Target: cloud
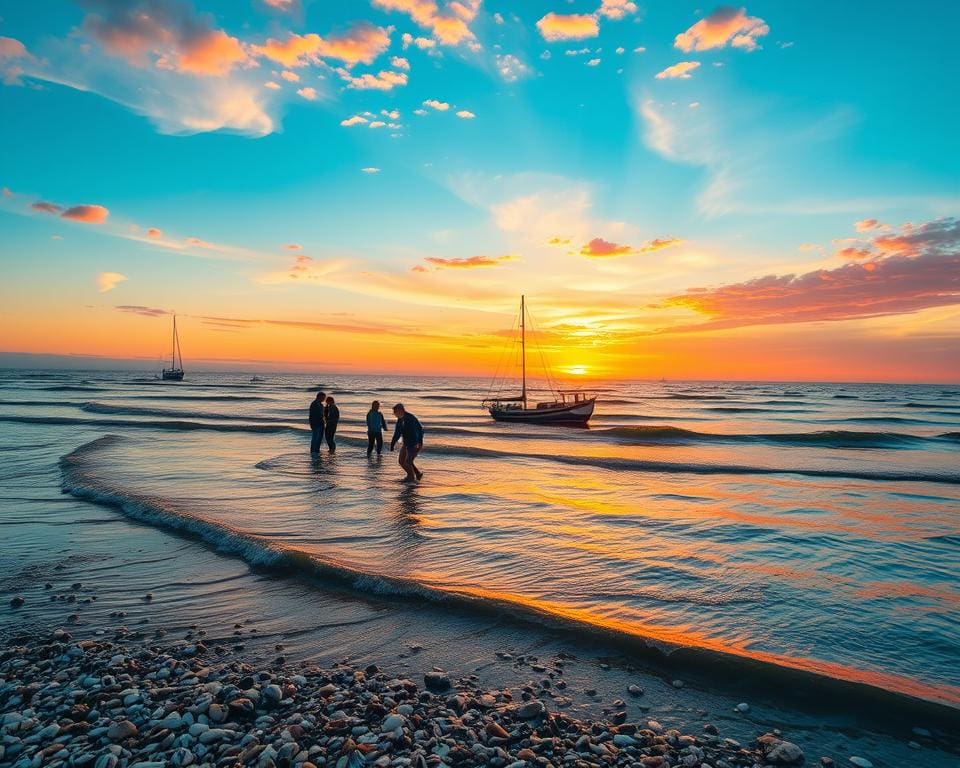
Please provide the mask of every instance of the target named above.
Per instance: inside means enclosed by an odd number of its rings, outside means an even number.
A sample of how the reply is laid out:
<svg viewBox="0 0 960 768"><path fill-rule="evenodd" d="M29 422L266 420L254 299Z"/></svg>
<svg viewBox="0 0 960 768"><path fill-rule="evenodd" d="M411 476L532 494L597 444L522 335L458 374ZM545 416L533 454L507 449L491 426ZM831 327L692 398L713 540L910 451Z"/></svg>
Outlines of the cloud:
<svg viewBox="0 0 960 768"><path fill-rule="evenodd" d="M410 64L408 59L404 57L396 56L391 57L391 66L395 69L407 71L411 70L410 69Z"/></svg>
<svg viewBox="0 0 960 768"><path fill-rule="evenodd" d="M684 32L676 36L674 46L684 52L699 51L723 47L728 44L751 52L758 48L757 39L769 33L769 26L760 18L747 16L745 8L738 9L728 6L723 6L718 8Z"/></svg>
<svg viewBox="0 0 960 768"><path fill-rule="evenodd" d="M13 38L0 36L0 77L5 85L23 85L20 76L23 72L22 61L32 61L33 57L27 50L23 43Z"/></svg>
<svg viewBox="0 0 960 768"><path fill-rule="evenodd" d="M467 110L461 110L456 112L456 116L462 119L473 119L477 116L474 113Z"/></svg>
<svg viewBox="0 0 960 768"><path fill-rule="evenodd" d="M360 115L354 115L349 118L345 119L340 122L340 125L346 127L350 127L355 125L368 123L368 119Z"/></svg>
<svg viewBox="0 0 960 768"><path fill-rule="evenodd" d="M637 4L629 0L602 0L601 6L598 10L598 14L614 20L619 20L629 15L637 12Z"/></svg>
<svg viewBox="0 0 960 768"><path fill-rule="evenodd" d="M655 75L656 79L665 79L669 78L676 79L690 79L691 75L690 73L700 67L700 62L694 61L682 61L663 70Z"/></svg>
<svg viewBox="0 0 960 768"><path fill-rule="evenodd" d="M381 70L378 74L365 73L359 76L354 76L345 69L336 69L337 73L348 85L349 89L389 91L398 86L405 86L408 81L408 75L404 72L388 70Z"/></svg>
<svg viewBox="0 0 960 768"><path fill-rule="evenodd" d="M599 25L596 16L585 14L558 14L554 12L549 12L535 23L542 37L549 42L597 37L599 33Z"/></svg>
<svg viewBox="0 0 960 768"><path fill-rule="evenodd" d="M113 289L120 283L128 279L125 275L114 272L103 272L98 274L95 281L101 293L107 292Z"/></svg>
<svg viewBox="0 0 960 768"><path fill-rule="evenodd" d="M468 24L474 20L479 10L481 0L450 0L442 10L435 0L371 0L371 5L386 11L397 11L409 15L414 22L424 29L428 29L437 40L443 44L453 46L476 39Z"/></svg>
<svg viewBox="0 0 960 768"><path fill-rule="evenodd" d="M450 107L449 103L439 101L435 99L430 99L422 102L424 106L429 107L435 110L440 111L447 111Z"/></svg>
<svg viewBox="0 0 960 768"><path fill-rule="evenodd" d="M879 220L874 218L870 218L868 219L864 219L856 222L854 226L857 232L865 232L871 230L877 229L883 226Z"/></svg>
<svg viewBox="0 0 960 768"><path fill-rule="evenodd" d="M91 11L83 20L83 29L111 55L122 58L135 67L145 68L151 66L193 75L223 77L236 66L250 63L250 55L241 41L212 26L212 15L195 13L191 6L181 0L85 0L84 6Z"/></svg>
<svg viewBox="0 0 960 768"><path fill-rule="evenodd" d="M756 325L854 319L907 313L929 308L960 304L960 218L944 218L919 225L905 224L898 233L875 236L863 249L873 249L872 258L863 257L834 269L822 269L798 275L771 275L740 283L710 288L696 288L669 300L668 305L687 307L708 316L708 321L671 330L698 330Z"/></svg>
<svg viewBox="0 0 960 768"><path fill-rule="evenodd" d="M532 70L529 66L516 56L512 54L498 54L495 58L495 63L497 71L504 80L508 82L514 82L532 74Z"/></svg>
<svg viewBox="0 0 960 768"><path fill-rule="evenodd" d="M273 90L279 90L283 87L281 85L275 82L271 81L264 82L264 87Z"/></svg>
<svg viewBox="0 0 960 768"><path fill-rule="evenodd" d="M648 253L679 245L683 243L681 239L672 237L655 239L647 242L638 247L634 247L627 245L620 245L610 242L598 237L590 241L581 248L580 255L590 258L607 258Z"/></svg>
<svg viewBox="0 0 960 768"><path fill-rule="evenodd" d="M365 167L361 169L362 172L368 174L375 174L380 172L382 170L378 167L374 167Z"/></svg>
<svg viewBox="0 0 960 768"><path fill-rule="evenodd" d="M357 22L341 34L330 34L325 38L315 33L303 35L292 33L284 40L270 38L261 46L255 46L254 51L258 54L287 67L300 67L312 63L318 63L326 58L336 59L351 67L359 63L370 64L390 46L389 31L366 22Z"/></svg>
<svg viewBox="0 0 960 768"><path fill-rule="evenodd" d="M601 59L599 58L595 58L591 59L586 62L586 66L592 67L596 67L597 66L601 63Z"/></svg>
<svg viewBox="0 0 960 768"><path fill-rule="evenodd" d="M310 101L316 100L318 97L317 91L312 87L306 87L296 90L297 94L303 98Z"/></svg>
<svg viewBox="0 0 960 768"><path fill-rule="evenodd" d="M467 269L493 267L498 266L506 262L515 261L516 257L510 254L497 257L475 256L464 258L451 258L427 257L423 260L432 265L436 269ZM418 270L415 266L414 271L424 271L422 268Z"/></svg>
<svg viewBox="0 0 960 768"><path fill-rule="evenodd" d="M408 33L404 33L401 38L402 42L402 46L405 51L408 48L412 45L422 50L428 50L434 48L436 45L436 41L430 38L416 37Z"/></svg>
<svg viewBox="0 0 960 768"><path fill-rule="evenodd" d="M285 80L289 82L299 82L300 76L296 73L288 70L284 70L281 74L281 77Z"/></svg>
<svg viewBox="0 0 960 768"><path fill-rule="evenodd" d="M292 12L298 8L300 4L299 0L262 0L266 5L276 10L288 13Z"/></svg>
<svg viewBox="0 0 960 768"><path fill-rule="evenodd" d="M154 227L152 227L147 230L148 237L153 238L160 238L164 235L161 229Z"/></svg>
<svg viewBox="0 0 960 768"><path fill-rule="evenodd" d="M297 243L289 243L284 245L285 250L298 251L302 249L302 245Z"/></svg>
<svg viewBox="0 0 960 768"><path fill-rule="evenodd" d="M101 224L107 220L109 212L106 207L99 205L94 205L84 204L74 206L65 210L60 214L61 218L88 223Z"/></svg>
<svg viewBox="0 0 960 768"><path fill-rule="evenodd" d="M63 210L61 206L47 201L38 201L31 204L31 208L36 211L53 215L57 215Z"/></svg>
<svg viewBox="0 0 960 768"><path fill-rule="evenodd" d="M168 315L172 313L168 310L140 305L117 305L113 308L122 312L149 317L160 317Z"/></svg>
<svg viewBox="0 0 960 768"><path fill-rule="evenodd" d="M400 119L401 115L399 109L388 110L383 108L380 113L380 114L394 121Z"/></svg>

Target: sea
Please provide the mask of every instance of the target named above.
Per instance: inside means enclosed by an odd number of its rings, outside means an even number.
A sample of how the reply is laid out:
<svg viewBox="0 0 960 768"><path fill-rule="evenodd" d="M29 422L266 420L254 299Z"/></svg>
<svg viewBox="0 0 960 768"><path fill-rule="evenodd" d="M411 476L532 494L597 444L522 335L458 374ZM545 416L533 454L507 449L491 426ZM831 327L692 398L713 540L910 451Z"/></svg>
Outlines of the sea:
<svg viewBox="0 0 960 768"><path fill-rule="evenodd" d="M598 402L588 428L497 423L481 407L489 382L467 378L189 372L184 382L163 382L142 373L0 370L0 530L4 530L0 591L29 593L21 621L42 619L43 584L57 560L106 580L112 590L172 601L187 624L199 614L242 612L257 598L274 626L285 621L272 592L299 593L324 626L390 621L390 606L440 605L464 620L495 615L669 654L695 651L701 663L742 658L759 668L837 679L955 708L960 707L960 385L656 381L589 382ZM393 429L392 404L402 402L425 426L421 484L405 485L394 452L367 458L364 416L377 398ZM318 388L335 397L341 413L336 452L309 456L308 406ZM387 607L357 614L322 601L335 592L340 603L350 594L375 596ZM160 547L150 544L158 530L178 533Z"/></svg>

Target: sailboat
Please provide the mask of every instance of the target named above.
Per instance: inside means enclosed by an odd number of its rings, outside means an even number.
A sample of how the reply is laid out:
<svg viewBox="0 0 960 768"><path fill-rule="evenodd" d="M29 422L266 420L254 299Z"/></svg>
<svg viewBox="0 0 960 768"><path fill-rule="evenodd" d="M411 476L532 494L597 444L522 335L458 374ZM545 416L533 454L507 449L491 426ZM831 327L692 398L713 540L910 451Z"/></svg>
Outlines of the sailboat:
<svg viewBox="0 0 960 768"><path fill-rule="evenodd" d="M176 319L176 314L173 317L173 334L171 360L171 366L169 369L165 368L162 371L162 379L172 381L182 381L184 377L184 373L177 330ZM177 364L179 359L179 365Z"/></svg>
<svg viewBox="0 0 960 768"><path fill-rule="evenodd" d="M507 396L499 395L484 400L483 405L488 411L493 419L499 421L550 424L585 425L593 413L597 397L578 390L554 390L551 385L552 400L530 403L528 397L526 370L526 342L525 338L526 320L525 297L521 295L520 326L521 356L521 391L519 396ZM548 385L551 379L548 372Z"/></svg>

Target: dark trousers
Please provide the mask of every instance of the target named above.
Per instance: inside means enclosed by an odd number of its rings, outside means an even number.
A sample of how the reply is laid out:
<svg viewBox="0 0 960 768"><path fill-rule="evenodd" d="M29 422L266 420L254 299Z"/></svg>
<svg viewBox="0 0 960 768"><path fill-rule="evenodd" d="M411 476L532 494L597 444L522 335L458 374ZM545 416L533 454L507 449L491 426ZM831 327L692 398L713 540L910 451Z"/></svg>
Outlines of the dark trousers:
<svg viewBox="0 0 960 768"><path fill-rule="evenodd" d="M336 450L335 436L337 425L327 425L325 432L325 437L329 450L332 452Z"/></svg>
<svg viewBox="0 0 960 768"><path fill-rule="evenodd" d="M368 442L367 455L370 456L375 446L378 455L382 454L383 440L382 432L368 432Z"/></svg>
<svg viewBox="0 0 960 768"><path fill-rule="evenodd" d="M319 428L313 428L312 431L310 453L315 454L319 453L320 446L324 433L323 427Z"/></svg>

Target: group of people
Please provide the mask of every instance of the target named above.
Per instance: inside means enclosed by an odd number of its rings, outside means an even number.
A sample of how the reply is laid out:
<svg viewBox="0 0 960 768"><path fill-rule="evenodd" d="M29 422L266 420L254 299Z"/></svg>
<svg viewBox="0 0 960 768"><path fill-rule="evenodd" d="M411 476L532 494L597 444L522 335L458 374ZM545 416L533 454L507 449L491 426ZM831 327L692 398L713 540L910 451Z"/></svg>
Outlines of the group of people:
<svg viewBox="0 0 960 768"><path fill-rule="evenodd" d="M402 440L398 463L407 472L403 482L411 483L420 481L424 473L415 465L414 460L422 449L423 429L418 419L406 411L403 403L397 403L392 410L396 420L395 429L389 450L394 451L397 442ZM336 432L341 414L334 398L320 391L309 407L309 422L312 433L310 452L313 456L319 453L322 441L325 440L331 453L336 451ZM378 456L383 452L383 433L388 427L386 420L380 409L380 402L375 400L366 416L368 443L366 456L370 457L375 449Z"/></svg>

